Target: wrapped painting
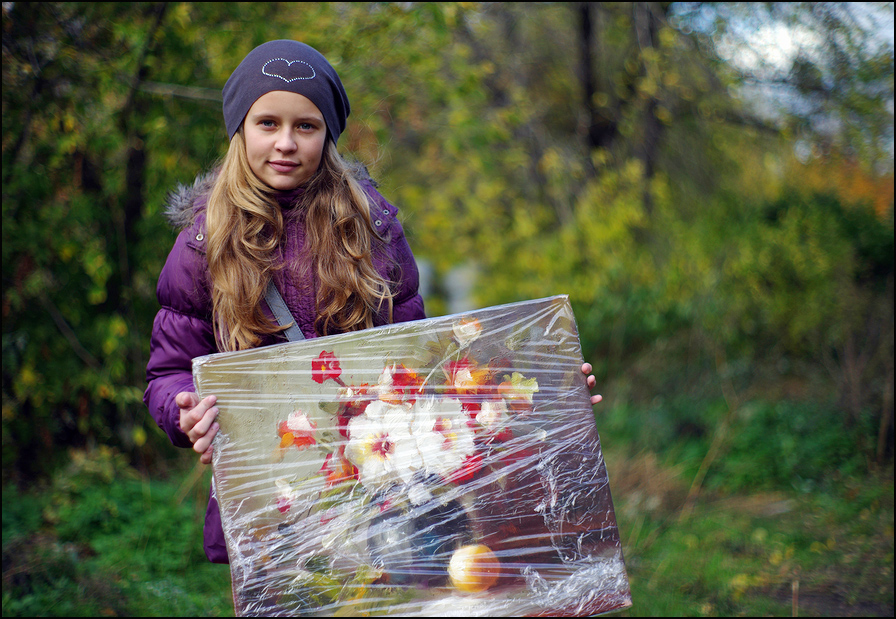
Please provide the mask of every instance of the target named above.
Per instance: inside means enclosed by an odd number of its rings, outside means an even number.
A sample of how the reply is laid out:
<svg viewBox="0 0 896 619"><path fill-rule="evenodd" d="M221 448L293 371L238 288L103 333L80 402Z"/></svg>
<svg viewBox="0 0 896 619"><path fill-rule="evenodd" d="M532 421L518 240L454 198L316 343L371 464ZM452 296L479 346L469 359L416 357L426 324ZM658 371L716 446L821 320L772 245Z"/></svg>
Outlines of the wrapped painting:
<svg viewBox="0 0 896 619"><path fill-rule="evenodd" d="M455 616L592 615L631 606L630 595L609 486L582 365L583 361L574 316L565 295L241 352L211 355L194 360L194 380L201 396L217 395L220 429L215 439L214 480L231 566L236 615L359 615L376 614Z"/></svg>

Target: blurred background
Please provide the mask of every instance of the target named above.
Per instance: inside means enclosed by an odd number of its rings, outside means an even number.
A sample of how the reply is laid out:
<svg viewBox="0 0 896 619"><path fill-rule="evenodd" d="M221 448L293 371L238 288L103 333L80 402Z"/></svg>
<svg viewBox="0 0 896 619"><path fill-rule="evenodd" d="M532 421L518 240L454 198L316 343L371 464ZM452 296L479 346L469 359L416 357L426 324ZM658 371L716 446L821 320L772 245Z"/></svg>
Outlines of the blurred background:
<svg viewBox="0 0 896 619"><path fill-rule="evenodd" d="M893 615L893 143L893 3L2 3L2 305L3 615L232 615L229 568L206 563L201 547L201 529L210 474L189 452L171 447L142 404L156 281L176 234L161 216L167 192L213 167L226 148L219 90L245 53L266 40L292 37L318 48L337 67L353 108L340 148L367 165L387 199L396 204L423 273L428 315L568 293L576 313L585 359L593 363L604 402L595 407L633 592L633 615Z"/></svg>

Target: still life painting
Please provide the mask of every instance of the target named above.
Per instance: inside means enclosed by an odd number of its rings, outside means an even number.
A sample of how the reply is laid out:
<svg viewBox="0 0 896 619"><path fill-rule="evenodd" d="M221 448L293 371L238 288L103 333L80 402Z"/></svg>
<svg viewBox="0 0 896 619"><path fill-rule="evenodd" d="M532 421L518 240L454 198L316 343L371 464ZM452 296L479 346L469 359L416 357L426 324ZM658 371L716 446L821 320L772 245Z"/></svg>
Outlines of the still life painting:
<svg viewBox="0 0 896 619"><path fill-rule="evenodd" d="M210 355L193 361L194 382L201 396L217 395L220 429L215 440L213 486L219 503L231 567L236 615L582 616L600 614L632 605L605 464L584 374L577 327L567 296L559 296L245 351Z"/></svg>

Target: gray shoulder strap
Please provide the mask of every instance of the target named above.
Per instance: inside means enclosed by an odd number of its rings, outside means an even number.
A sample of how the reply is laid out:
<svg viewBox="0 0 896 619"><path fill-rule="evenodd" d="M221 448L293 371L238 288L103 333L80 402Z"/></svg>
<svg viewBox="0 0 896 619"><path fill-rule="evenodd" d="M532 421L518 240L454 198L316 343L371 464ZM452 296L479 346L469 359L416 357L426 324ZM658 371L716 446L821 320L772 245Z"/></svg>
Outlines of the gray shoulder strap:
<svg viewBox="0 0 896 619"><path fill-rule="evenodd" d="M265 292L265 299L275 316L278 322L282 326L292 323L283 333L289 341L297 341L305 339L305 338L287 307L272 278L269 282Z"/></svg>

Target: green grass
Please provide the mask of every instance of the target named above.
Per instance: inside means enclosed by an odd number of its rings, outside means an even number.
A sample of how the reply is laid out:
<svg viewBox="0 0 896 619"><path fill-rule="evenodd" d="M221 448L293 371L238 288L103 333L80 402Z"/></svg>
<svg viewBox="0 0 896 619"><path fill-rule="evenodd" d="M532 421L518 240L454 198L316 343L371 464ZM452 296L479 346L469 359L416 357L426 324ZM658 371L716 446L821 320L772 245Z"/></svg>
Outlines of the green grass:
<svg viewBox="0 0 896 619"><path fill-rule="evenodd" d="M831 481L827 490L805 493L790 490L762 491L757 493L705 491L689 511L685 507L691 479L685 466L664 466L652 454L629 456L616 449L605 452L632 591L633 607L623 616L791 616L795 610L800 616L891 616L893 608L893 490L892 464L886 472Z"/></svg>
<svg viewBox="0 0 896 619"><path fill-rule="evenodd" d="M893 466L870 473L857 456L841 450L842 438L801 410L786 406L760 407L736 420L698 487L693 482L705 458L711 436L670 442L664 449L646 449L613 428L615 411L607 412L601 432L634 604L623 616L791 616L795 608L801 616L891 616L893 608ZM3 487L3 616L140 616L233 616L228 566L208 564L201 547L202 528L209 478L208 467L184 470L174 481L141 477L110 449L72 453L70 464L41 488ZM809 422L823 429L801 436ZM818 449L829 449L827 458L818 458Z"/></svg>
<svg viewBox="0 0 896 619"><path fill-rule="evenodd" d="M26 492L11 486L3 488L3 587L2 608L4 616L136 616L233 615L228 566L209 564L202 551L202 527L207 479L191 488L177 482L141 479L109 450L97 450L88 454L76 453L70 466L55 477L51 485Z"/></svg>

